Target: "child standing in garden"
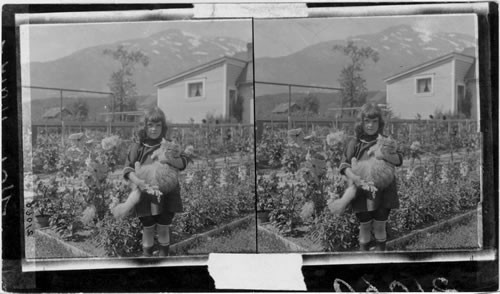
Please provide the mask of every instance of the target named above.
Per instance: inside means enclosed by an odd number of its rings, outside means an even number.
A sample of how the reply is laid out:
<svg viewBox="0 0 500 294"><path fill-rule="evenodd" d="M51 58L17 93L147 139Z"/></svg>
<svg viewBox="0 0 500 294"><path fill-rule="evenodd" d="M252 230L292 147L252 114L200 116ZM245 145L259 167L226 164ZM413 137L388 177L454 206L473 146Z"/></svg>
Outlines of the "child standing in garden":
<svg viewBox="0 0 500 294"><path fill-rule="evenodd" d="M167 132L168 128L165 116L162 110L157 107L153 107L146 111L144 119L144 126L138 131L137 142L134 142L129 151L123 172L124 178L136 185L141 192L139 201L135 206L135 211L136 215L140 220L143 226L143 230L142 243L144 256L152 256L155 232L157 230L159 246L159 256L168 256L170 243L170 232L169 227L176 212L182 212L183 209L180 194L180 187L178 184L175 189L167 194L159 198L155 195L151 195L145 192L146 184L144 180L138 178L135 172L135 166L136 162L143 164L149 164L153 162L151 156L155 150L159 149L161 145L162 139L167 139ZM182 153L179 157L168 156L166 163L175 168L182 170L186 168L188 160Z"/></svg>
<svg viewBox="0 0 500 294"><path fill-rule="evenodd" d="M358 187L356 194L351 204L353 210L360 223L359 228L359 242L361 251L368 251L373 231L376 243L376 249L379 251L384 251L387 237L386 230L386 225L391 209L399 207L396 182L395 178L386 188L376 191L375 197L372 197L371 192L364 190L360 188L361 182L361 177L353 172L351 164L353 158L359 161L367 158L369 149L377 143L378 136L383 134L384 122L381 109L377 106L373 104L365 104L361 108L358 114L355 130L356 137L348 139L345 145L343 158L339 168L341 174L345 176L353 184ZM377 155L377 159L381 159L395 166L401 166L403 158L402 154L398 152L396 142L392 141L394 143L385 146Z"/></svg>

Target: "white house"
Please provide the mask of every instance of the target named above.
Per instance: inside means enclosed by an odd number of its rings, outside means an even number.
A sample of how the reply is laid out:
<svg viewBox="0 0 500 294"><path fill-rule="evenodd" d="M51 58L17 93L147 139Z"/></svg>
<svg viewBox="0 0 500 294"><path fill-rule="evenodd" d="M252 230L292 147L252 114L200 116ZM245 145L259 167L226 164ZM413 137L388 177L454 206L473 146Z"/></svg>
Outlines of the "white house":
<svg viewBox="0 0 500 294"><path fill-rule="evenodd" d="M460 53L454 52L447 54L410 68L384 79L386 83L387 102L395 116L404 119L412 119L419 115L425 119L439 110L443 113L450 112L454 114L463 113L466 117L474 119L479 117L478 100L478 85L475 52L475 48L469 48Z"/></svg>
<svg viewBox="0 0 500 294"><path fill-rule="evenodd" d="M238 53L233 56L225 56L195 67L156 83L158 105L165 113L168 120L174 123L186 123L191 119L199 123L209 114L217 117L221 116L227 119L240 116L243 123L253 123L253 98L253 59L252 44L247 44L247 53ZM242 107L242 112L238 113Z"/></svg>

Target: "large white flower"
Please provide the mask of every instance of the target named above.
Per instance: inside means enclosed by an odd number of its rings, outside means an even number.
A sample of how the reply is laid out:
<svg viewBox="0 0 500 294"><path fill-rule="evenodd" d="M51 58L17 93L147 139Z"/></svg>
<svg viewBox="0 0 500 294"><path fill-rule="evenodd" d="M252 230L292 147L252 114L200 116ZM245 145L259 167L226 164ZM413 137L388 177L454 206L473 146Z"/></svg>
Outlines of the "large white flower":
<svg viewBox="0 0 500 294"><path fill-rule="evenodd" d="M326 137L326 141L329 146L333 146L335 145L343 142L344 134L344 132L340 131L333 133L329 133Z"/></svg>
<svg viewBox="0 0 500 294"><path fill-rule="evenodd" d="M419 141L416 141L412 142L412 143L410 147L410 149L414 151L419 150L420 150L421 146L421 143Z"/></svg>
<svg viewBox="0 0 500 294"><path fill-rule="evenodd" d="M115 147L120 143L120 139L119 136L115 135L108 137L103 139L101 142L102 148L105 150L110 150Z"/></svg>

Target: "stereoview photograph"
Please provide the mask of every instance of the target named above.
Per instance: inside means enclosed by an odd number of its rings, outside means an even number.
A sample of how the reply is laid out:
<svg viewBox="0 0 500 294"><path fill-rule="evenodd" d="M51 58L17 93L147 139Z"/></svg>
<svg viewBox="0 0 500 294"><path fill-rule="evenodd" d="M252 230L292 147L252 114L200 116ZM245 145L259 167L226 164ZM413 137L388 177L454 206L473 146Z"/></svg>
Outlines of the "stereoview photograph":
<svg viewBox="0 0 500 294"><path fill-rule="evenodd" d="M22 79L22 113L24 168L24 230L25 256L27 260L79 258L104 258L127 257L166 258L170 256L203 255L210 253L256 253L253 91L253 50L251 21L247 19L222 21L184 21L22 25L20 43Z"/></svg>
<svg viewBox="0 0 500 294"><path fill-rule="evenodd" d="M481 162L482 140L479 128L478 46L476 16L472 15L443 15L333 18L259 19L254 21L255 71L255 101L258 236L259 252L354 252L472 250L481 248Z"/></svg>

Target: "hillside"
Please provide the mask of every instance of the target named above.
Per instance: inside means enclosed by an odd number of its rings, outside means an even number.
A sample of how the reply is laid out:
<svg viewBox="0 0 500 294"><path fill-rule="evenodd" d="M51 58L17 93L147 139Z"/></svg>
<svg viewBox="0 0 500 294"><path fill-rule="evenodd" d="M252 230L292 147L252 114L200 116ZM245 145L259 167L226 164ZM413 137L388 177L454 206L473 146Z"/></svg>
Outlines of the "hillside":
<svg viewBox="0 0 500 294"><path fill-rule="evenodd" d="M342 53L333 51L334 45L346 45L348 40L354 41L356 45L364 47L369 46L376 50L379 54L379 59L378 63L366 62L363 75L367 82L367 89L385 91L384 78L401 71L406 68L454 51L461 52L466 48L476 46L476 41L469 35L454 33L446 33L426 34L418 31L407 25L392 27L375 34L355 36L347 40L334 40L313 45L291 55L275 58L263 58L255 60L255 81L325 85L323 86L339 87L338 78L343 67L347 64L348 60ZM255 95L263 95L273 93L278 93L284 90L280 87L266 87Z"/></svg>
<svg viewBox="0 0 500 294"><path fill-rule="evenodd" d="M247 44L239 39L224 37L202 37L176 29L171 29L143 38L86 48L70 55L50 62L35 62L30 64L31 85L107 91L109 79L112 72L119 66L111 57L103 55L103 49L113 49L120 45L133 50L140 50L151 58L148 67L137 66L134 76L139 96L155 93L154 83L193 67L223 56L230 56L247 50ZM360 46L369 46L379 52L380 58L377 63L367 62L364 76L367 82L367 89L374 91L386 91L383 79L408 67L454 51L461 51L465 48L476 46L476 40L468 35L456 33L439 33L431 34L418 31L407 25L392 27L378 33L355 36L350 39ZM255 81L261 81L321 85L337 87L340 71L347 61L346 57L331 49L336 45L345 45L348 40L332 40L307 47L300 51L286 56L274 58L261 58L255 60ZM256 88L256 96L285 92L282 87ZM39 98L52 97L46 93L41 93Z"/></svg>
<svg viewBox="0 0 500 294"><path fill-rule="evenodd" d="M272 94L259 96L255 99L255 120L264 119L282 119L286 118L287 114L276 114L272 113L273 109L279 104L288 102L288 93L280 93L276 94ZM328 117L331 113L330 108L341 108L341 98L340 93L336 92L327 93L315 92L310 92L309 94L314 96L318 99L319 105L319 112L315 117ZM385 103L385 92L373 91L369 91L367 94L367 101L378 103ZM294 92L292 95L291 102L297 102L309 93Z"/></svg>
<svg viewBox="0 0 500 294"><path fill-rule="evenodd" d="M87 48L76 52L68 56L49 62L34 62L30 64L31 80L31 85L50 87L93 90L98 91L108 91L108 83L112 72L118 69L119 65L109 56L102 54L105 49L115 49L120 45L130 50L140 50L151 59L148 66L137 65L134 75L138 94L142 95L155 93L156 89L152 84L193 67L207 62L225 55L231 56L239 52L247 51L246 44L243 40L225 37L202 37L176 29L170 29L141 39L136 39ZM51 97L44 93L40 93L40 98Z"/></svg>
<svg viewBox="0 0 500 294"><path fill-rule="evenodd" d="M63 99L63 106L71 110L74 103L80 98L84 100L87 104L88 108L88 117L87 121L94 121L103 120L103 117L98 114L106 112L105 105L109 104L110 102L108 97L103 97L99 98L93 97L67 97ZM31 121L37 121L42 120L43 114L49 109L55 107L60 107L60 103L61 101L60 97L48 97L50 98L38 99L33 99L31 102ZM138 104L144 101L144 96L137 99Z"/></svg>

